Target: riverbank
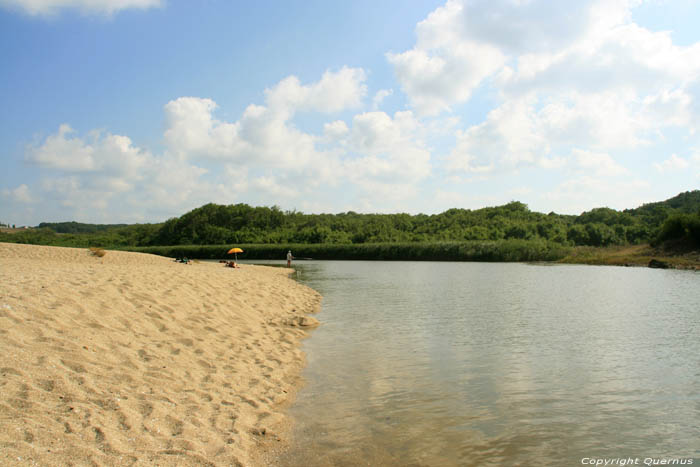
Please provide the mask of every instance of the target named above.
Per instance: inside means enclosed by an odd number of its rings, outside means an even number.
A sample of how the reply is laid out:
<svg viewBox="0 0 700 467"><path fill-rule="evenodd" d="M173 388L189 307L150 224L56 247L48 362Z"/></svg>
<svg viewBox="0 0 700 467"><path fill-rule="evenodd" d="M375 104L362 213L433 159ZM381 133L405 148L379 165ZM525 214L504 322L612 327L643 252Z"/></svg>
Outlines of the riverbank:
<svg viewBox="0 0 700 467"><path fill-rule="evenodd" d="M303 314L319 310L320 295L287 277L290 270L243 265L238 270L211 263L180 264L166 258L140 253L108 251L101 257L83 249L36 246L0 243L0 465L71 465L255 465L262 445L283 444L289 424L281 409L290 402L299 383L304 357L298 342L307 335L304 324L314 325L314 319Z"/></svg>
<svg viewBox="0 0 700 467"><path fill-rule="evenodd" d="M407 261L550 262L578 264L632 266L648 266L653 259L670 268L700 270L700 251L692 245L667 244L653 248L649 244L600 247L580 246L572 247L539 240L503 240L498 241L483 241L426 243L349 244L241 245L245 252L242 256L247 259L283 259L289 249L300 259L338 260ZM138 251L171 257L186 256L191 258L214 259L225 257L228 246L216 245L182 245L170 246L140 247Z"/></svg>
<svg viewBox="0 0 700 467"><path fill-rule="evenodd" d="M468 261L501 262L552 261L563 258L572 249L560 244L540 239L526 240L509 239L490 241L434 242L392 243L328 244L238 244L244 251L241 257L247 259L284 259L289 250L300 259L336 260L419 261ZM227 257L226 253L230 247L226 245L176 245L169 246L129 247L124 249L170 257L184 257L203 259L218 259Z"/></svg>
<svg viewBox="0 0 700 467"><path fill-rule="evenodd" d="M621 246L614 246L602 248L590 247L576 247L565 257L559 260L559 263L576 264L631 266L640 266L649 267L651 262L656 267L676 269L700 270L700 251L684 247L673 246L653 247L647 244L643 245Z"/></svg>

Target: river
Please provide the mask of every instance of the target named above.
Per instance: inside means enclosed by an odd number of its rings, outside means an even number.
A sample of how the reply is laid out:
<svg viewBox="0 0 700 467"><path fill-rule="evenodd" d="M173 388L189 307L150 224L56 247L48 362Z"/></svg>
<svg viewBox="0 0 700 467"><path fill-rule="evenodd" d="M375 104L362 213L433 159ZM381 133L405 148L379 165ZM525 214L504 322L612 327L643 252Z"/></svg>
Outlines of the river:
<svg viewBox="0 0 700 467"><path fill-rule="evenodd" d="M700 458L700 273L639 268L503 263L313 261L295 263L297 279L324 295L320 325L303 344L309 362L303 374L306 381L289 413L296 421L293 445L282 461L288 466L355 465L450 466L473 465L582 465L582 459L613 458Z"/></svg>

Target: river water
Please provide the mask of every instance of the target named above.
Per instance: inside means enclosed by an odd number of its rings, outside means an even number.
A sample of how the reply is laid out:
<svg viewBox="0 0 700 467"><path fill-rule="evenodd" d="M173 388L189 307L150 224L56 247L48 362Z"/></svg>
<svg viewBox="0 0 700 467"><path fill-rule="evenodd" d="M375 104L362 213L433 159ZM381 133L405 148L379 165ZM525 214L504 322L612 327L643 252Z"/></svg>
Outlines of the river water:
<svg viewBox="0 0 700 467"><path fill-rule="evenodd" d="M297 279L323 294L321 324L303 344L309 362L303 374L306 383L289 412L296 421L293 445L282 461L288 466L365 465L438 466L479 465L580 465L585 458L686 458L700 458L700 273L639 268L503 263L381 262L296 262Z"/></svg>

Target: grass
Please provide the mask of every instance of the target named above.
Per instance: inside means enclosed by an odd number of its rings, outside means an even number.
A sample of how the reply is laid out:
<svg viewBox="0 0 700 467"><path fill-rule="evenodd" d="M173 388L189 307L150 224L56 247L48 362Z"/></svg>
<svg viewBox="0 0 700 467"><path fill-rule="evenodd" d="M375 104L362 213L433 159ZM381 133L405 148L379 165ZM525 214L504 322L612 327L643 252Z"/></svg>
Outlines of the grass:
<svg viewBox="0 0 700 467"><path fill-rule="evenodd" d="M691 269L700 270L700 251L672 244L667 244L657 247L652 247L646 243L641 245L615 246L601 248L591 247L576 247L569 254L557 261L561 263L578 264L607 265L630 266L648 266L652 259L666 263L672 268L681 269Z"/></svg>
<svg viewBox="0 0 700 467"><path fill-rule="evenodd" d="M89 249L90 253L94 256L100 257L100 258L105 256L106 255L106 251L102 249L95 247L90 247Z"/></svg>

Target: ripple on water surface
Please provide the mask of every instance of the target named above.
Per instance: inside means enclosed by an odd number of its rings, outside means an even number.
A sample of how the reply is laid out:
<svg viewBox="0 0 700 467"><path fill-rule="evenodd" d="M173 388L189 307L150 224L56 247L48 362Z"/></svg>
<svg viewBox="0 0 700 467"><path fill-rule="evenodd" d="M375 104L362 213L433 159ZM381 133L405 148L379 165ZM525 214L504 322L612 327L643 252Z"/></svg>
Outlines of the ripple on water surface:
<svg viewBox="0 0 700 467"><path fill-rule="evenodd" d="M699 329L700 275L694 272L585 266L465 263L395 262L327 262L297 263L299 279L324 295L321 325L304 344L309 362L304 374L307 381L290 413L297 420L294 444L283 460L286 465L575 465L584 457L700 457L700 361Z"/></svg>

